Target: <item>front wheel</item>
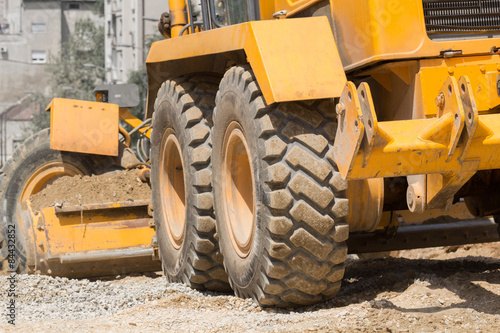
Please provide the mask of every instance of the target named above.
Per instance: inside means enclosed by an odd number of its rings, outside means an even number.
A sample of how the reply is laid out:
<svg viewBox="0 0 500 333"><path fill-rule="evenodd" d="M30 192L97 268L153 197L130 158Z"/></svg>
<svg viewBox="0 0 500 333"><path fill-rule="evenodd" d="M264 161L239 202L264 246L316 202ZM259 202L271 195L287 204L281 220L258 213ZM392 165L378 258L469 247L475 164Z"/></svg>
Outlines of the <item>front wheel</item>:
<svg viewBox="0 0 500 333"><path fill-rule="evenodd" d="M329 100L306 102L281 103L267 106L250 67L232 67L225 75L221 82L217 96L212 135L213 145L213 167L215 207L221 249L231 285L238 296L245 298L251 297L264 306L292 307L313 304L333 297L339 289L347 253L346 241L348 234L347 215L349 210L345 184L340 178L334 164L328 159L336 129L333 101Z"/></svg>
<svg viewBox="0 0 500 333"><path fill-rule="evenodd" d="M18 206L22 202L29 199L31 195L36 194L62 176L90 175L94 173L95 163L91 155L57 151L50 148L50 129L45 129L27 139L14 153L12 158L6 164L3 170L4 174L0 186L0 204L1 252L2 260L6 260L8 253L8 242L15 234L15 263L11 269L20 272L25 272L28 267L26 248L30 240L26 239L25 230L27 226L22 225Z"/></svg>

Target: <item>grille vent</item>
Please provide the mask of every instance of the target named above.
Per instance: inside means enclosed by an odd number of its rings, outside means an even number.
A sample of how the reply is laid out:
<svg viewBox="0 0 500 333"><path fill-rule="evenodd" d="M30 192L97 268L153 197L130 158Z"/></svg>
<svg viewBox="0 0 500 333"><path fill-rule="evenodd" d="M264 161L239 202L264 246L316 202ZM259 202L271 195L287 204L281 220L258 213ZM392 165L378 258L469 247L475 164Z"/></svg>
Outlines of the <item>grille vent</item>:
<svg viewBox="0 0 500 333"><path fill-rule="evenodd" d="M434 0L423 0L423 5L426 27L428 34L484 34L493 33L498 34L500 31L500 0L450 0L446 1Z"/></svg>

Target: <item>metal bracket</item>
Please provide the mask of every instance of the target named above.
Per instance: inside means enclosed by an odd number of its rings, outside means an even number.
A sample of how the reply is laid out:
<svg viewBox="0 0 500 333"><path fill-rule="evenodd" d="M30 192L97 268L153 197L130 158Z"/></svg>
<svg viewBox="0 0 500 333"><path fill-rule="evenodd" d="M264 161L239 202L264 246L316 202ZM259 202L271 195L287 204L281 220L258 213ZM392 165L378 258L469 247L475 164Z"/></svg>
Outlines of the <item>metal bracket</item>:
<svg viewBox="0 0 500 333"><path fill-rule="evenodd" d="M337 107L338 127L334 144L334 159L338 166L341 174L345 178L351 169L360 150L363 151L363 167L365 166L373 149L375 142L375 138L378 131L378 122L369 85L363 81L357 90L353 82L348 82L345 87Z"/></svg>
<svg viewBox="0 0 500 333"><path fill-rule="evenodd" d="M463 161L467 155L473 138L478 126L478 112L473 93L470 81L467 76L463 76L459 79L458 84L460 88L460 95L462 102L465 120L465 130L462 136L463 147L462 152L460 158Z"/></svg>
<svg viewBox="0 0 500 333"><path fill-rule="evenodd" d="M408 176L409 187L407 193L407 201L411 211L421 212L433 208L447 208L452 202L455 194L475 173L485 161L493 161L494 150L477 138L486 138L496 133L488 128L496 125L500 128L500 115L493 119L489 117L481 118L489 124L480 123L474 96L469 79L465 75L458 80L454 76L449 76L437 94L436 102L438 117L433 119L410 119L403 121L386 121L378 122L368 83L362 83L357 89L352 82L347 82L337 107L338 127L334 144L333 157L343 177L351 180L383 177ZM482 146L485 151L475 149Z"/></svg>
<svg viewBox="0 0 500 333"><path fill-rule="evenodd" d="M363 137L364 131L363 116L356 87L352 82L347 82L336 108L338 122L338 126L334 143L333 153L333 157L339 168L341 175L345 178L352 167L356 156L358 153Z"/></svg>
<svg viewBox="0 0 500 333"><path fill-rule="evenodd" d="M450 120L452 116L450 139L448 149L448 155L447 162L452 159L457 147L461 147L462 150L458 159L462 168L446 173L428 174L425 181L426 197L426 209L440 208L445 210L451 206L455 194L476 172L478 168L480 159L466 159L469 149L478 126L478 113L469 79L464 75L458 81L450 75L441 89L436 99L436 103L438 107L438 115L441 119L436 123L443 124L443 120ZM441 127L433 127L438 130Z"/></svg>
<svg viewBox="0 0 500 333"><path fill-rule="evenodd" d="M477 160L467 160L462 163L462 168L453 172L442 174L427 174L427 209L440 209L447 210L453 203L454 196L462 187L477 171L480 160L476 159Z"/></svg>
<svg viewBox="0 0 500 333"><path fill-rule="evenodd" d="M449 145L448 146L448 161L451 159L457 147L464 126L465 114L464 116L463 104L459 94L458 84L455 77L449 76L440 90L436 99L436 103L438 108L437 116L444 119L448 118L452 118L452 126Z"/></svg>
<svg viewBox="0 0 500 333"><path fill-rule="evenodd" d="M362 114L362 119L365 131L364 136L361 147L364 153L363 163L363 167L365 166L369 156L373 148L375 140L375 135L378 131L378 121L376 115L372 97L371 92L369 86L366 82L362 82L358 89L358 97L360 102L360 106Z"/></svg>

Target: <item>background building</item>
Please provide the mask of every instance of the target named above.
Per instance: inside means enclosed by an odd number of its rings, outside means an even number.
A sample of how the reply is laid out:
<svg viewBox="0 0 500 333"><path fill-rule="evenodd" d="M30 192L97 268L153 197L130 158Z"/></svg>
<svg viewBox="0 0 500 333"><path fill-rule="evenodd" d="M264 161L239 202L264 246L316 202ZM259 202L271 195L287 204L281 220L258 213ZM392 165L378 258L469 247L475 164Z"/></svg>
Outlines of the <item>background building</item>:
<svg viewBox="0 0 500 333"><path fill-rule="evenodd" d="M20 107L29 95L36 94L49 95L49 75L46 71L46 65L50 63L51 57L59 54L62 44L68 40L74 28L74 23L81 19L89 18L99 24L103 24L103 19L95 10L96 0L82 1L48 0L0 0L0 148L0 167L9 158L14 146L23 138L23 124L30 122L34 109L24 110Z"/></svg>
<svg viewBox="0 0 500 333"><path fill-rule="evenodd" d="M45 70L45 65L49 63L52 55L57 55L60 51L62 43L67 41L74 27L74 23L79 19L90 18L99 23L99 17L94 10L96 1L12 0L0 0L0 110L19 100L29 92L48 94L48 76Z"/></svg>
<svg viewBox="0 0 500 333"><path fill-rule="evenodd" d="M108 83L126 83L131 72L139 70L144 65L147 55L147 51L145 47L148 38L153 38L160 35L157 29L158 20L163 12L168 11L168 1L164 0L132 0L128 1L118 0L109 0L105 2L105 55L106 79Z"/></svg>
<svg viewBox="0 0 500 333"><path fill-rule="evenodd" d="M34 100L30 94L23 98L23 99L7 108L0 115L0 168L11 157L13 152L24 140L23 133L25 133L26 126L30 124L34 115L44 111L42 105Z"/></svg>
<svg viewBox="0 0 500 333"><path fill-rule="evenodd" d="M26 134L23 130L31 121L33 116L42 109L33 105L32 96L43 95L50 99L50 75L46 70L53 57L59 54L63 43L69 40L77 21L88 18L105 28L105 69L94 64L95 70L106 71L106 83L126 83L131 73L142 69L146 60L148 40L160 38L157 28L157 22L163 12L168 11L168 0L89 0L79 1L57 0L0 0L0 168L11 155L16 145L20 143ZM104 17L97 13L96 3L104 4Z"/></svg>

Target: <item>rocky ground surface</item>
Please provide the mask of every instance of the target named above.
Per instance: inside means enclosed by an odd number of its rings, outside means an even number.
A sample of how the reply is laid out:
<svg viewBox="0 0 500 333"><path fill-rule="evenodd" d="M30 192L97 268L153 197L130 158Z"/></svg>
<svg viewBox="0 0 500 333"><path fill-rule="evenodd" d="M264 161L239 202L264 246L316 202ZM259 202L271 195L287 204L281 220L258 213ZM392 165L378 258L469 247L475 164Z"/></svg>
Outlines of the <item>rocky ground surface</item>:
<svg viewBox="0 0 500 333"><path fill-rule="evenodd" d="M349 260L341 291L335 300L296 310L262 309L250 300L243 300L227 294L194 291L180 284L167 284L162 274L120 276L105 280L74 280L41 276L18 275L16 283L17 297L17 318L15 327L7 324L4 315L0 319L0 331L91 332L227 332L231 331L244 332L322 332L326 331L357 332L498 332L500 324L500 242L494 244L401 251L398 258ZM9 283L6 277L0 277L0 307L5 313L8 302L7 292Z"/></svg>

